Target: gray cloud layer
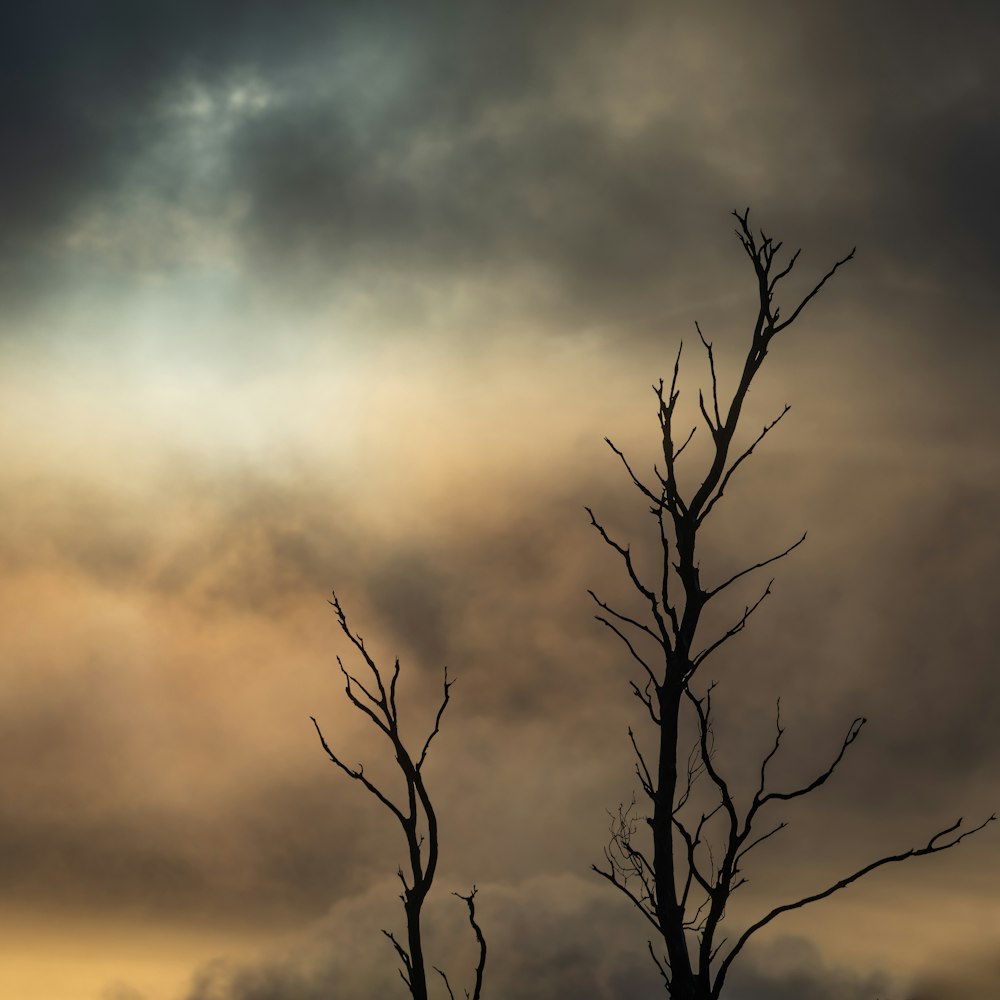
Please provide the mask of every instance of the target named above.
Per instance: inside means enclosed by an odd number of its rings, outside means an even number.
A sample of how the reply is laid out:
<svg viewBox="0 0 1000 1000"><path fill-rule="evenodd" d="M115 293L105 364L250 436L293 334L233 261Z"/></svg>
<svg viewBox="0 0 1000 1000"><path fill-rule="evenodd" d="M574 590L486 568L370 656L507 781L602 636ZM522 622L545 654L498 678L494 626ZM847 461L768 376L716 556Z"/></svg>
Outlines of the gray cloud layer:
<svg viewBox="0 0 1000 1000"><path fill-rule="evenodd" d="M509 1000L559 1000L569 995L586 1000L652 1000L663 996L662 985L648 955L637 944L636 928L617 913L613 903L584 883L540 879L513 890L487 892L480 902L493 928L493 961L489 964L491 993ZM332 922L325 939L322 931L293 954L254 966L234 967L215 962L196 972L185 1000L316 1000L332 996L340 1000L366 1000L376 988L392 993L394 969L381 936L347 941L342 928L370 924L375 915L358 907L352 921ZM873 1000L879 995L890 996L891 981L883 974L858 975L826 965L812 945L798 938L779 938L767 946L735 975L728 989L732 1000ZM433 930L451 978L461 983L461 962L472 964L462 941L463 928L445 914L441 903L431 908Z"/></svg>
<svg viewBox="0 0 1000 1000"><path fill-rule="evenodd" d="M426 285L471 280L521 297L521 314L569 324L614 322L618 335L641 331L675 304L681 275L689 298L707 294L718 259L716 232L725 206L754 203L780 231L793 218L798 239L820 252L858 241L870 277L925 284L983 300L971 308L990 308L997 246L990 224L999 144L995 105L998 17L989 5L965 4L945 15L910 4L846 4L817 8L625 4L614 18L601 4L467 5L459 18L448 4L191 4L73 4L33 6L18 13L10 36L18 55L4 61L6 111L16 133L1 179L7 225L4 274L22 276L24 267L57 276L80 265L93 280L95 261L73 263L51 236L90 208L112 218L147 207L167 274L188 266L191 248L171 248L163 217L192 208L216 230L232 227L235 250L252 283L315 301L333 283L427 309ZM194 86L213 100L214 166L207 173L192 142L191 122L166 112ZM252 80L268 98L236 112L228 99ZM974 316L965 315L966 336L976 336Z"/></svg>

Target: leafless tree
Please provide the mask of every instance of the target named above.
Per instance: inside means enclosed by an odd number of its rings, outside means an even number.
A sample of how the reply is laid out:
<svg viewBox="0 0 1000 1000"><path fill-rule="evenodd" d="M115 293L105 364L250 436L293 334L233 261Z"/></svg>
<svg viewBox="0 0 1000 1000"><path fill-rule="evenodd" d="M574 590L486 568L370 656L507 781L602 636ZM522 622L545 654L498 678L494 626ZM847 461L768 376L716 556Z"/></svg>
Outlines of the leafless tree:
<svg viewBox="0 0 1000 1000"><path fill-rule="evenodd" d="M347 698L354 708L366 716L390 743L405 787L402 801L388 794L366 776L362 763L352 768L331 749L315 717L311 718L324 751L332 762L353 780L358 782L393 814L403 830L406 840L409 875L400 867L397 874L402 884L401 898L406 918L406 945L402 944L390 930L383 930L401 962L399 973L414 1000L428 1000L427 970L423 947L421 920L422 907L431 888L438 862L439 846L437 817L425 784L423 770L432 741L439 732L442 718L449 701L452 682L444 670L443 694L432 728L415 759L406 746L402 738L396 694L401 665L396 657L388 685L360 635L352 631L335 592L330 603L336 613L340 628L361 656L371 676L367 684L348 671L338 655L337 662L344 678ZM487 953L487 946L475 912L476 887L467 895L452 893L466 903L469 922L480 950L473 989L465 991L466 1000L480 1000ZM451 1000L455 996L446 973L435 965Z"/></svg>
<svg viewBox="0 0 1000 1000"><path fill-rule="evenodd" d="M791 554L806 539L804 535L776 554L748 566L715 584L702 583L699 559L700 534L740 468L789 410L787 405L740 451L733 446L748 391L776 337L793 324L833 275L854 256L854 250L836 262L785 317L774 299L777 287L795 267L799 251L780 261L781 242L751 228L748 211L735 214L737 236L753 269L758 296L757 314L739 381L727 404L721 400L712 343L696 328L710 372L710 393L699 392L699 410L710 437L706 474L695 490L681 492L676 466L696 429L679 440L675 425L681 352L677 354L669 387L654 385L662 443L662 465L654 465L652 486L638 476L621 450L607 441L657 522L653 578L644 578L643 563L587 508L594 528L621 561L643 612L616 608L591 591L599 621L616 635L637 665L639 680L629 682L654 731L655 758L647 759L634 732L629 729L638 780L648 804L648 816L633 802L613 815L604 864L593 868L637 906L654 932L648 948L672 1000L714 1000L720 996L733 963L751 937L782 914L826 898L883 866L948 850L996 818L960 833L962 819L934 833L924 845L881 857L820 890L767 911L729 942L719 932L731 896L746 881L743 872L749 854L785 828L769 807L808 795L828 782L867 720L855 718L830 762L810 781L784 791L771 787L767 769L780 750L783 730L779 707L773 744L762 760L755 789L741 808L713 753L712 683L698 693L692 684L709 657L741 632L772 590L769 582L725 630L705 639L701 627L706 606L735 583ZM687 705L695 745L686 761L680 743Z"/></svg>

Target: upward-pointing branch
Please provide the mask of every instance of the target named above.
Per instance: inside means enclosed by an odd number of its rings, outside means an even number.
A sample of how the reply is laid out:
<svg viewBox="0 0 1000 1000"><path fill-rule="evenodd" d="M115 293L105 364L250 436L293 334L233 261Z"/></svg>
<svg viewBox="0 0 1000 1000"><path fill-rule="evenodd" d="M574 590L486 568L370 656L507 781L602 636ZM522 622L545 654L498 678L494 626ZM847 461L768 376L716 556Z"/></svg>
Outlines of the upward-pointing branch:
<svg viewBox="0 0 1000 1000"><path fill-rule="evenodd" d="M439 733L443 715L449 703L452 681L444 670L443 693L430 730L415 761L403 740L396 696L400 665L397 657L387 688L379 667L368 651L361 636L351 630L335 593L329 603L334 607L341 630L361 655L372 676L366 685L347 670L338 656L337 661L345 680L347 697L351 705L370 720L389 742L403 783L405 806L399 803L366 777L363 766L350 767L331 748L315 717L310 717L326 755L340 770L359 783L396 817L404 832L408 860L409 880L401 867L397 873L401 882L407 934L405 946L391 931L383 930L401 962L399 973L413 1000L428 1000L427 971L424 955L421 920L422 906L434 880L439 854L438 828L435 810L424 781L423 770L432 742ZM480 1000L486 948L481 929L475 919L473 893L465 899L469 908L471 924L480 948L480 960L476 972L475 994L469 1000ZM450 996L454 996L446 976L441 972Z"/></svg>

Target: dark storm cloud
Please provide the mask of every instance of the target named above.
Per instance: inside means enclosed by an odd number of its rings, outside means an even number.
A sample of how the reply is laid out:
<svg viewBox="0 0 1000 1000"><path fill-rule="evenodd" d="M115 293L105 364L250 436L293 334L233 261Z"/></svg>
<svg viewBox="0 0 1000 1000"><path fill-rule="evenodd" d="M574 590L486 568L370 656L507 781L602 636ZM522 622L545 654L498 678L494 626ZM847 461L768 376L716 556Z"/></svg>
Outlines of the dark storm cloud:
<svg viewBox="0 0 1000 1000"><path fill-rule="evenodd" d="M125 182L128 168L157 137L151 123L167 90L189 76L213 81L247 65L267 67L294 61L303 42L326 36L354 5L301 1L279 7L264 0L134 4L124 0L51 0L43 3L19 5L6 14L0 77L0 127L5 153L0 169L0 209L6 222L0 242L0 280L9 299L50 288L63 275L62 262L51 242L76 213ZM168 199L182 197L183 176L156 177L160 193Z"/></svg>
<svg viewBox="0 0 1000 1000"><path fill-rule="evenodd" d="M637 295L648 308L662 295L663 276L679 258L692 254L692 245L680 239L727 201L724 186L668 122L653 123L636 137L618 137L604 124L547 102L539 109L529 97L512 109L489 106L498 95L481 93L486 106L466 109L466 120L454 121L455 109L439 109L429 94L433 86L420 79L400 85L429 97L398 120L392 113L360 135L325 104L263 116L247 126L234 154L234 182L252 195L245 233L266 270L294 283L350 279L379 287L391 272L406 285L449 273L456 279L494 275L518 288L531 273L541 274L547 286L535 309L577 312L621 309ZM489 113L512 115L511 126L490 126ZM432 162L420 162L424 145Z"/></svg>
<svg viewBox="0 0 1000 1000"><path fill-rule="evenodd" d="M698 264L711 267L715 220L732 202L760 204L770 225L792 218L810 245L825 248L824 229L861 243L875 266L952 281L963 287L984 281L998 246L989 224L999 131L994 101L996 15L967 7L940 26L907 5L837 6L820 12L780 7L781 18L762 18L740 7L699 12L632 5L618 24L601 23L591 9L577 9L539 24L512 13L417 29L421 56L401 69L399 88L359 130L326 101L288 108L248 125L237 148L235 175L252 196L247 236L270 263L277 246L305 270L343 267L376 273L386 265L418 279L425 273L477 273L498 268L511 281L526 269L543 274L559 311L628 319L666 308L675 270L682 265L689 296ZM600 66L599 46L616 72L622 69L614 51L643 31L658 41L630 83L602 82L620 102L617 111L596 112L588 72ZM701 41L697 32L713 34L710 66L693 66L687 79L665 78L670 62ZM661 88L672 100L629 131L615 125L615 113ZM395 70L393 42L382 37L384 72ZM808 98L788 102L791 90Z"/></svg>
<svg viewBox="0 0 1000 1000"><path fill-rule="evenodd" d="M20 5L6 13L0 107L5 154L0 171L0 198L5 224L2 251L4 285L30 271L50 265L37 241L48 235L67 215L113 179L113 168L119 157L134 151L134 131L163 74L174 71L182 54L177 48L179 19L172 34L153 4L141 8L125 3L88 3L58 2ZM194 5L177 5L178 12Z"/></svg>
<svg viewBox="0 0 1000 1000"><path fill-rule="evenodd" d="M998 86L998 69L993 55L1000 40L1000 19L988 4L963 5L962 10L944 11L928 5L844 5L810 12L801 25L804 31L800 52L810 63L798 66L805 87L820 100L816 108L833 111L831 125L856 167L852 181L867 192L851 215L861 243L925 280L952 281L962 286L981 284L997 263L1000 245L990 221L997 213L996 176L1000 154L1000 120L992 95Z"/></svg>
<svg viewBox="0 0 1000 1000"><path fill-rule="evenodd" d="M676 303L673 275L681 269L689 297L706 295L718 241L728 206L750 202L779 231L794 217L796 240L814 247L858 241L875 267L982 288L998 249L989 225L1000 137L995 104L997 15L989 7L966 4L945 16L905 4L840 4L823 10L774 6L770 18L736 4L709 9L629 3L614 17L601 4L464 5L459 17L448 4L247 4L103 4L28 5L16 14L17 57L5 62L8 121L16 135L2 188L10 202L7 268L36 257L16 250L124 180L131 161L163 137L157 107L187 79L213 86L249 70L277 89L281 99L237 127L229 142L224 180L210 199L238 190L250 200L237 232L252 271L276 292L289 283L301 292L349 283L387 301L435 276L469 277L519 290L523 310L575 322L614 319L623 333ZM184 167L162 165L141 183L154 185L167 204L191 196ZM615 121L647 102L635 125ZM629 46L645 35L649 41L635 56Z"/></svg>
<svg viewBox="0 0 1000 1000"><path fill-rule="evenodd" d="M389 92L362 123L351 110L351 91L341 100L305 96L244 126L232 156L234 182L249 193L251 207L243 232L266 270L294 283L349 279L391 296L394 281L416 285L438 275L494 281L529 297L535 320L637 312L640 324L650 309L662 309L671 267L705 255L699 223L729 203L732 186L702 149L695 81L682 84L680 118L657 111L633 133L624 132L589 104L588 64L644 26L649 12L641 5L626 5L627 15L612 22L593 5L547 6L543 18L528 8L479 6L477 16L445 21L424 18L408 32L376 34L372 87L384 74ZM652 14L653 28L668 46L681 47L685 25ZM655 91L658 64L652 59L640 85ZM359 101L365 97L367 81L350 81Z"/></svg>
<svg viewBox="0 0 1000 1000"><path fill-rule="evenodd" d="M984 281L998 246L989 224L999 131L993 100L995 18L967 10L944 25L943 40L911 10L881 5L875 15L840 5L820 15L781 7L780 29L740 8L693 15L681 8L658 11L638 4L617 25L602 23L586 8L540 23L508 13L442 25L433 20L417 28L419 58L396 68L394 36L380 38L384 73L400 72L399 89L359 128L327 101L283 108L248 125L236 147L234 177L252 196L246 234L270 267L281 266L275 247L303 273L347 270L363 280L389 268L418 282L426 274L500 274L516 284L525 271L543 275L557 314L575 320L600 313L626 323L665 310L676 290L671 277L682 266L689 295L702 295L691 273L712 265L715 220L732 202L761 204L769 224L794 215L797 232L822 249L824 229L861 243L875 265L967 285ZM622 103L617 111L597 113L585 95L597 36L616 70L615 49L645 30L661 42L662 58L647 50L639 77L618 89L614 77L603 86ZM664 81L664 64L684 52L698 30L715 34L718 63L692 69L690 79ZM655 110L630 132L615 125L614 115L660 87L671 94L672 107ZM770 58L767 64L745 57L747 36ZM790 87L810 97L791 106L785 98Z"/></svg>
<svg viewBox="0 0 1000 1000"><path fill-rule="evenodd" d="M294 39L310 38L328 4L301 2L278 10L266 2L181 2L145 4L140 8L126 0L51 0L42 3L20 5L7 13L4 37L2 117L6 136L3 169L4 215L20 230L46 224L76 198L89 194L88 186L113 179L104 172L127 151L149 103L158 96L158 88L182 71L212 74L225 71L235 61L265 58L269 50L286 58L295 58Z"/></svg>

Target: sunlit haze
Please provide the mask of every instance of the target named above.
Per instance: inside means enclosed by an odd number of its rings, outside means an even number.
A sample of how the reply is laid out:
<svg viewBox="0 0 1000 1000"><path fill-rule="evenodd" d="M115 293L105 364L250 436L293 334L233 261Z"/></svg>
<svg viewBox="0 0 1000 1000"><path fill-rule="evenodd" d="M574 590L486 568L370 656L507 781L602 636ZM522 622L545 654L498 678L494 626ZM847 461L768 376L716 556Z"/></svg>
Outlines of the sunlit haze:
<svg viewBox="0 0 1000 1000"><path fill-rule="evenodd" d="M731 392L755 317L755 277L733 233L735 208L802 253L787 286L790 302L856 244L857 252L774 347L745 408L747 442L788 402L792 410L733 482L702 551L705 578L718 579L809 534L806 544L775 568L774 596L714 665L718 753L751 783L781 701L787 748L777 773L794 782L825 763L855 715L870 721L834 781L800 805L727 914L735 926L883 855L916 846L960 816L978 822L1000 807L1000 698L995 639L1000 498L997 178L1000 174L1000 15L990 5L689 3L113 2L20 3L4 25L0 366L0 996L18 1000L344 1000L405 996L383 927L401 927L396 874L404 846L391 816L322 754L310 715L346 758L391 781L388 750L346 701L336 659L352 653L327 602L332 589L379 662L401 661L401 702L415 738L433 722L444 665L457 683L426 769L441 821L441 866L427 911L430 938L450 968L472 967L456 892L473 885L491 947L487 995L495 1000L614 1000L663 996L640 915L590 870L607 841L608 813L637 786L627 729L643 723L627 655L595 621L587 589L627 595L620 567L590 526L584 504L647 553L647 507L602 439L609 436L649 473L659 445L653 382L669 375L681 340L681 421L693 424L708 371L693 322L714 341L722 386ZM1000 873L996 824L949 853L890 868L818 905L777 920L747 951L729 1000L978 1000L1000 994ZM694 484L707 443L696 435L681 475ZM756 598L750 583L726 613Z"/></svg>

